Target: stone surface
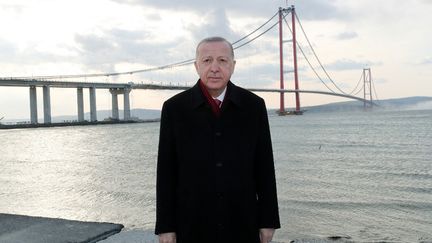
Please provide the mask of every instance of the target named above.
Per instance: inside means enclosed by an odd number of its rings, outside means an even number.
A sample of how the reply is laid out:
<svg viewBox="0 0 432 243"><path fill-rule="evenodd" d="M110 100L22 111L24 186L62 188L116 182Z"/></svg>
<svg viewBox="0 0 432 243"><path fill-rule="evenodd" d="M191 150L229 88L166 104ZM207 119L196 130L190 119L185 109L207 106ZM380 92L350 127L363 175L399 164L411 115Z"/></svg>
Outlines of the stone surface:
<svg viewBox="0 0 432 243"><path fill-rule="evenodd" d="M86 222L69 220L27 216L7 214L0 214L0 243L21 243L25 242L38 243L92 243L97 242L121 231L124 225L108 223Z"/></svg>

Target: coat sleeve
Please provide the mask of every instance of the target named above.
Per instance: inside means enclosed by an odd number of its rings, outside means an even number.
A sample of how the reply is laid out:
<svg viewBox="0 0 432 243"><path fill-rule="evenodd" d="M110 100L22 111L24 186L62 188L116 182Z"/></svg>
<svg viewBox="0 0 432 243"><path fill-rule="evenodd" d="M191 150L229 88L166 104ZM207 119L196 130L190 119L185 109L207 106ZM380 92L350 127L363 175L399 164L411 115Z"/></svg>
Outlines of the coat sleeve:
<svg viewBox="0 0 432 243"><path fill-rule="evenodd" d="M173 132L172 119L169 109L169 106L166 101L163 105L161 114L160 131L157 164L156 195L156 221L155 234L171 232L176 232L176 215L175 208L176 180L176 172L177 170L176 165L175 144Z"/></svg>
<svg viewBox="0 0 432 243"><path fill-rule="evenodd" d="M278 208L277 194L274 163L271 139L267 112L264 100L261 100L260 105L260 116L259 120L260 126L258 137L258 140L256 152L255 169L256 187L258 203L258 224L259 228L273 228L275 229L280 228L280 222Z"/></svg>

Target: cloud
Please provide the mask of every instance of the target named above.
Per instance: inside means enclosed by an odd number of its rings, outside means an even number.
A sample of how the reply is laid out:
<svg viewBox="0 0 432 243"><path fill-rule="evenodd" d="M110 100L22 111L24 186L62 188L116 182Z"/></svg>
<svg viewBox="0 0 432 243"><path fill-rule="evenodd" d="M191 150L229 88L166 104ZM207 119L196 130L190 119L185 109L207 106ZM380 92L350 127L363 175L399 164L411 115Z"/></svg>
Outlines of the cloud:
<svg viewBox="0 0 432 243"><path fill-rule="evenodd" d="M358 37L358 34L355 32L351 31L348 31L340 33L334 37L337 39L340 40L346 40L353 39Z"/></svg>
<svg viewBox="0 0 432 243"><path fill-rule="evenodd" d="M26 65L28 64L33 65L45 63L56 63L61 62L65 60L65 55L58 55L44 51L39 50L38 44L30 44L26 47L22 49L19 49L16 44L5 40L0 39L0 63L8 64L15 63L21 65ZM62 49L67 48L66 46Z"/></svg>
<svg viewBox="0 0 432 243"><path fill-rule="evenodd" d="M361 69L375 65L381 65L381 63L374 63L370 61L358 61L347 59L341 59L325 66L327 69L334 70L356 70Z"/></svg>
<svg viewBox="0 0 432 243"><path fill-rule="evenodd" d="M160 0L112 0L122 4L129 4L138 5L142 7L151 7L176 11L190 11L194 12L198 14L204 14L209 11L213 9L226 9L237 13L238 14L246 15L261 13L260 16L264 13L273 12L277 11L276 5L270 4L263 0L251 0L246 3L241 1L223 0L211 0L207 1L187 0L182 1Z"/></svg>
<svg viewBox="0 0 432 243"><path fill-rule="evenodd" d="M279 7L287 7L283 1L254 0L250 0L246 2L242 1L224 0L210 0L206 1L190 0L179 1L163 0L112 0L122 4L129 4L138 5L144 7L152 7L180 11L191 11L200 14L205 13L213 9L224 9L233 13L238 16L243 16L270 17L272 13L276 13ZM338 19L344 19L348 18L349 14L347 10L342 8L333 0L319 0L297 1L291 0L287 2L289 6L294 5L300 14L301 18L309 20Z"/></svg>
<svg viewBox="0 0 432 243"><path fill-rule="evenodd" d="M426 57L419 63L423 65L428 65L432 64L432 57Z"/></svg>
<svg viewBox="0 0 432 243"><path fill-rule="evenodd" d="M386 84L390 82L387 80L388 79L378 77L378 78L373 76L373 75L372 73L373 79L373 83L378 84Z"/></svg>
<svg viewBox="0 0 432 243"><path fill-rule="evenodd" d="M0 54L1 52L0 59L0 63L3 62L7 63L8 62L15 58L16 55L18 50L14 44L8 41L0 39Z"/></svg>
<svg viewBox="0 0 432 243"><path fill-rule="evenodd" d="M1 4L0 7L1 10L10 11L16 13L22 13L22 12L24 8L23 6L16 4Z"/></svg>
<svg viewBox="0 0 432 243"><path fill-rule="evenodd" d="M186 28L192 35L194 40L200 40L206 37L211 36L222 36L230 40L235 40L239 38L239 36L235 34L230 27L230 23L227 17L225 10L221 8L216 9L207 13L202 17L203 21L201 23L188 26Z"/></svg>
<svg viewBox="0 0 432 243"><path fill-rule="evenodd" d="M108 72L115 71L115 63L137 63L151 66L167 64L167 60L176 60L180 59L176 55L175 47L182 44L185 40L183 39L172 39L164 42L154 41L154 36L148 32L142 31L132 31L120 29L105 30L101 35L93 34L84 35L76 34L75 41L79 47L79 55L82 62L87 66L92 69Z"/></svg>
<svg viewBox="0 0 432 243"><path fill-rule="evenodd" d="M293 1L291 0L290 3L295 3L296 12L299 18L307 20L318 20L341 19L348 19L350 15L348 9L342 9L341 4L337 4L335 0L319 0L297 1Z"/></svg>
<svg viewBox="0 0 432 243"><path fill-rule="evenodd" d="M150 66L156 66L163 65L180 61L194 57L194 50L196 41L212 35L218 35L226 37L229 40L235 40L240 37L233 32L226 14L223 9L215 9L202 16L202 22L195 24L190 24L183 27L190 34L180 38L173 38L166 40L160 40L156 33L148 31L133 31L122 29L115 29L105 30L98 34L75 34L75 41L78 46L78 55L84 64L91 69L106 72L115 71L115 63L135 63L144 64ZM195 43L190 42L191 37Z"/></svg>
<svg viewBox="0 0 432 243"><path fill-rule="evenodd" d="M76 55L77 61L91 70L105 72L125 71L116 69L117 63L132 63L151 66L157 66L192 58L196 42L205 37L218 35L226 37L229 41L234 41L240 38L242 34L236 34L231 27L230 19L241 15L270 17L272 12L277 10L278 3L270 4L263 0L253 0L247 4L243 2L227 0L213 1L207 1L185 0L180 3L166 0L111 0L118 3L138 5L144 8L152 8L176 11L188 11L196 13L201 21L191 24L186 24L183 29L190 34L179 38L175 38L162 41L158 39L157 33L151 32L153 30L127 30L119 28L104 30L98 33L84 34L75 34L74 40L76 44L73 51ZM343 12L335 6L333 1L312 0L307 2L303 1L298 3L298 10L304 12L305 19L317 19L340 18L344 16ZM156 12L151 15L151 19L156 20L165 18L162 14ZM253 52L254 48L248 48L249 50L242 50L241 53ZM353 33L346 33L342 38L348 38ZM261 49L270 49L270 47L257 46Z"/></svg>

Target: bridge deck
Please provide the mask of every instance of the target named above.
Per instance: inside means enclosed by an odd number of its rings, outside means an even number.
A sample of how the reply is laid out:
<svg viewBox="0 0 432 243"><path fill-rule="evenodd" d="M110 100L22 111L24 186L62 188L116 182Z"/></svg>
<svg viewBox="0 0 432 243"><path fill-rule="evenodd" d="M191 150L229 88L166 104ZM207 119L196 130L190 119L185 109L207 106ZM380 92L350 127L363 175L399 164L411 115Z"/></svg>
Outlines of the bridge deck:
<svg viewBox="0 0 432 243"><path fill-rule="evenodd" d="M46 86L61 88L96 88L100 89L119 88L129 88L132 86L127 83L114 83L92 82L85 82L63 81L46 80L26 79L6 79L2 78L0 81L0 86L22 87L35 86L39 87Z"/></svg>
<svg viewBox="0 0 432 243"><path fill-rule="evenodd" d="M121 89L125 88L130 89L141 89L164 90L185 90L191 87L190 86L170 85L147 84L125 83L115 83L93 82L84 82L62 81L50 81L44 80L28 79L0 78L0 86L28 86L46 86L62 88L93 88L104 89L117 88ZM342 97L356 100L370 104L377 105L369 100L347 94L329 92L312 90L273 89L251 88L247 89L253 92L293 93L306 93L328 95Z"/></svg>

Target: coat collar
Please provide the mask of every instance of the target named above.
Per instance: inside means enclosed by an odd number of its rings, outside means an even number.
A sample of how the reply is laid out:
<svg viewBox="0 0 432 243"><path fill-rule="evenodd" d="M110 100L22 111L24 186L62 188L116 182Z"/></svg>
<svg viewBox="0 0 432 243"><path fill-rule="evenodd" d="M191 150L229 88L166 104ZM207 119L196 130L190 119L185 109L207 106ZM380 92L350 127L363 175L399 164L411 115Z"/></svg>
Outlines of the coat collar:
<svg viewBox="0 0 432 243"><path fill-rule="evenodd" d="M231 101L229 102L239 107L243 107L244 103L240 94L239 91L240 88L235 85L234 85L230 80L227 85L227 89L225 98L224 99L224 103L229 103L225 101ZM204 95L200 89L199 84L200 80L198 80L198 81L191 89L192 97L192 108L196 108L203 104L206 104L206 99Z"/></svg>

